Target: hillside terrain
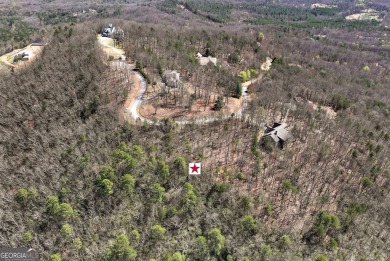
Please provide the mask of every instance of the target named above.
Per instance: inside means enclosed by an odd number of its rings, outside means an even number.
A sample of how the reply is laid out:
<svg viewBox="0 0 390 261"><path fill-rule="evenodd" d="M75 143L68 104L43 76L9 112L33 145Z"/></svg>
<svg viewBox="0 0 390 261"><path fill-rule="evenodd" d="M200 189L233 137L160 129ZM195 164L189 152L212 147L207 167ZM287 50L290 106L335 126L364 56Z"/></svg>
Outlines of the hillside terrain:
<svg viewBox="0 0 390 261"><path fill-rule="evenodd" d="M0 247L31 247L39 253L41 260L195 261L220 260L232 261L293 260L390 260L390 37L389 2L384 0L360 1L234 1L204 0L122 1L2 0L0 4L0 56L24 47L41 38L46 44L33 62L16 70L1 63L0 79ZM290 139L281 149L262 135L275 123L287 123ZM124 31L111 39L100 36L101 28L110 23ZM129 109L137 98L144 102L136 110L149 120L132 119ZM202 163L202 175L187 175L190 162ZM359 19L361 13L373 15L376 19ZM178 112L186 119L168 117ZM203 123L195 120L200 115L205 116ZM146 85L146 93L141 93L143 81ZM149 108L150 115L143 115L145 108ZM210 59L206 65L200 59Z"/></svg>

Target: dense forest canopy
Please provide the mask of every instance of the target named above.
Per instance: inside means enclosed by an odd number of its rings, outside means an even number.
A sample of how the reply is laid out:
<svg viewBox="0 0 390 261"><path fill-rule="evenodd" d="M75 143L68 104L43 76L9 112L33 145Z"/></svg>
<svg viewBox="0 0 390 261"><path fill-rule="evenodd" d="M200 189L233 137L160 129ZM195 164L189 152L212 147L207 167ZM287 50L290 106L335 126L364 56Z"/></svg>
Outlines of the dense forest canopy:
<svg viewBox="0 0 390 261"><path fill-rule="evenodd" d="M38 251L42 260L238 260L389 260L390 124L390 49L387 1L318 1L323 4L338 5L332 9L310 8L314 1L299 0L274 2L266 1L169 0L159 1L37 1L29 1L31 10L27 11L23 1L15 2L2 12L0 21L1 53L5 54L29 44L35 39L43 38L47 44L37 58L21 68L11 67L0 71L0 221L0 247L30 247ZM174 93L174 101L184 108L196 100L208 100L211 95L221 108L231 99L249 102L241 116L233 115L202 124L190 121L184 125L168 117L158 123L127 121L121 116L129 96L137 87L136 74L147 81L147 90L159 93L156 99L169 102L168 97ZM107 57L97 39L102 27L110 23L124 31L115 41L116 46L123 48L127 60L138 72L129 71L112 57ZM287 123L291 138L283 149L277 148L270 139L263 139L264 130L276 122ZM158 87L166 71L179 71L181 82L194 90L185 94ZM379 11L379 21L347 21L344 17L369 8ZM189 162L202 162L202 175L188 176ZM218 59L216 64L200 65L197 53ZM262 69L267 58L273 61L270 70ZM247 92L242 98L242 84L249 81Z"/></svg>

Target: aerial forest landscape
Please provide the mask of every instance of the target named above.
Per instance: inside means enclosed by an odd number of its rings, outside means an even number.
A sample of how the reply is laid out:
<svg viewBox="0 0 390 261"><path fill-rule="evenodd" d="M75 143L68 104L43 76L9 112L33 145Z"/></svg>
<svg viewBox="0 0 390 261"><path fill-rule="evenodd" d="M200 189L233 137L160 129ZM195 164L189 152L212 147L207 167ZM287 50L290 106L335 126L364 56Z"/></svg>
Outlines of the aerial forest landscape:
<svg viewBox="0 0 390 261"><path fill-rule="evenodd" d="M390 256L390 0L49 0L0 0L0 260L107 261L389 261ZM20 248L35 259L16 256Z"/></svg>

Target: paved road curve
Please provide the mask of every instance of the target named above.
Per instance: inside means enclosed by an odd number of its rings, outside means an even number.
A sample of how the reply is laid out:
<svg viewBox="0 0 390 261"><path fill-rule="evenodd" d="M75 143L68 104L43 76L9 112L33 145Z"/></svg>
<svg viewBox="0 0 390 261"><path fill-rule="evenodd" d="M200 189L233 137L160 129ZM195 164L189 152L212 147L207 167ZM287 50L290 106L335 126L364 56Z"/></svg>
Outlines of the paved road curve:
<svg viewBox="0 0 390 261"><path fill-rule="evenodd" d="M144 122L151 124L159 124L159 122L144 118L139 113L139 108L145 101L143 97L146 91L147 86L147 82L140 73L133 71L135 67L134 64L130 64L124 61L114 61L113 64L118 67L122 67L123 68L131 71L139 80L140 84L140 88L136 98L131 102L129 107L125 108L125 112L128 116L130 114L131 118ZM262 79L262 75L256 79L246 82L242 84L242 96L243 102L241 108L233 114L234 118L239 118L243 117L243 112L247 109L248 100L247 89L250 84ZM200 118L188 120L179 120L174 122L181 124L189 124L193 123L200 124L206 124L211 122L216 121L227 119L232 117L231 114L227 115L228 114L217 117L210 117ZM119 52L117 48L110 46L104 45L111 48Z"/></svg>

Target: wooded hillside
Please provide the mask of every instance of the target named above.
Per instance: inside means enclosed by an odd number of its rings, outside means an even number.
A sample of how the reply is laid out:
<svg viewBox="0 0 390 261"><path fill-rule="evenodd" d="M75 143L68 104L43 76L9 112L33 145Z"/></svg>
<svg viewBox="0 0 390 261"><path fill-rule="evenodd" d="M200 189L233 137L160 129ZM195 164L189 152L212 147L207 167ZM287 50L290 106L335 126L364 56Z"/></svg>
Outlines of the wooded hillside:
<svg viewBox="0 0 390 261"><path fill-rule="evenodd" d="M171 22L176 18L179 25L194 14L169 13L160 4L140 6L138 10L150 10L164 17L161 25L122 20L113 21L125 31L121 41L129 60L137 66L152 88L166 70L177 70L184 81L191 82L201 99L211 90L225 96L232 96L232 90L255 70L262 79L252 84L248 94L249 103L241 118L233 117L204 124L178 124L172 119L163 119L159 124L135 123L120 121L118 113L134 83L126 72L117 68L103 55L96 38L99 28L109 20L96 19L76 24L66 23L49 27L44 34L48 42L39 58L24 68L0 77L0 247L31 247L39 252L42 260L158 260L162 261L207 260L250 261L267 260L389 260L390 208L389 202L390 170L389 38L384 27L355 28L326 26L303 28L288 24L259 25L240 23L222 24L197 23L198 27L180 26ZM261 139L266 127L275 122L287 122L292 137L282 150ZM219 65L201 66L195 58L197 52L217 57ZM189 162L202 162L202 176L188 176ZM266 57L271 57L272 65L270 71L260 70ZM233 20L236 10L232 0L232 15Z"/></svg>

